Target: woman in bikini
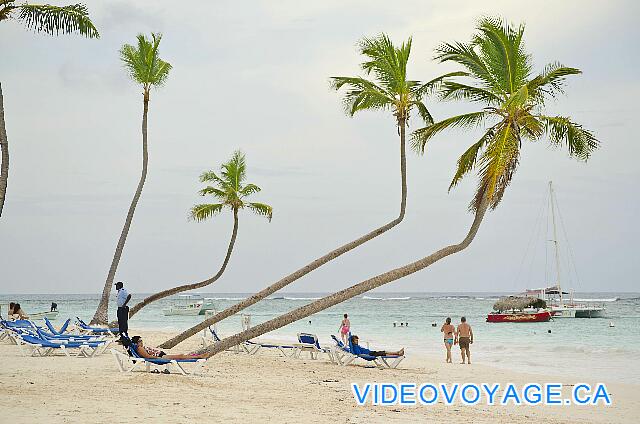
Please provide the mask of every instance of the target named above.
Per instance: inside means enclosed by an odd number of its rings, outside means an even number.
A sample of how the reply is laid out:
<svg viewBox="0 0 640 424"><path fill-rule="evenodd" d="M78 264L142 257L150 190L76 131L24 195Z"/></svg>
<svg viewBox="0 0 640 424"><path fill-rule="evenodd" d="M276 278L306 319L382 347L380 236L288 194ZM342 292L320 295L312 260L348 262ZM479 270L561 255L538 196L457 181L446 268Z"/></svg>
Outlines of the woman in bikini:
<svg viewBox="0 0 640 424"><path fill-rule="evenodd" d="M348 318L348 314L344 313L344 318L341 323L339 329L340 334L343 342L345 346L348 346L348 338L347 338L350 331L350 322Z"/></svg>
<svg viewBox="0 0 640 424"><path fill-rule="evenodd" d="M155 348L149 347L144 347L142 339L140 336L133 336L131 342L137 345L136 351L141 357L145 358L180 359L195 359L206 358L206 355L203 354L199 355L194 353L188 354L166 354L165 352Z"/></svg>
<svg viewBox="0 0 640 424"><path fill-rule="evenodd" d="M444 343L446 350L446 363L452 363L451 350L454 340L455 327L451 323L451 318L447 316L445 323L441 328L441 331L444 335Z"/></svg>

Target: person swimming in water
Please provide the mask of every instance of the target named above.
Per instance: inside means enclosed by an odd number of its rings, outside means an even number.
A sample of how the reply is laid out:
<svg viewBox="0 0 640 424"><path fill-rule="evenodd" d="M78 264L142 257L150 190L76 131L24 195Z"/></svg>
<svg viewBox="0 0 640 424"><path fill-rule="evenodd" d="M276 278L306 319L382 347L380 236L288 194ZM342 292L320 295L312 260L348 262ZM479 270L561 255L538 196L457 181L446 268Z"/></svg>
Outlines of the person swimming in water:
<svg viewBox="0 0 640 424"><path fill-rule="evenodd" d="M444 336L444 343L446 350L446 363L452 363L451 349L454 343L454 339L455 327L451 323L451 318L447 317L444 324L442 325L441 330Z"/></svg>

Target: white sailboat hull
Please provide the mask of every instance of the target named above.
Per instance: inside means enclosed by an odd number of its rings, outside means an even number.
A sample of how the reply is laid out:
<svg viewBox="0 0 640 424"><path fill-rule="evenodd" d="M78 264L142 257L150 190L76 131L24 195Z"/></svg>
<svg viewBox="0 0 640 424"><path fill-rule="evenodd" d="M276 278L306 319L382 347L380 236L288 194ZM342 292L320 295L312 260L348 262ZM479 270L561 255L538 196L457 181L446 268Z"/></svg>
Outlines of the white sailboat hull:
<svg viewBox="0 0 640 424"><path fill-rule="evenodd" d="M201 309L201 305L196 306L174 306L167 308L163 309L163 314L166 316L176 315L185 316L196 316L200 314Z"/></svg>
<svg viewBox="0 0 640 424"><path fill-rule="evenodd" d="M35 320L47 318L47 319L52 320L56 319L59 313L58 311L49 311L45 312L41 312L37 313L29 314L29 319Z"/></svg>
<svg viewBox="0 0 640 424"><path fill-rule="evenodd" d="M605 318L605 312L604 308L599 307L581 306L566 306L556 307L552 306L551 309L554 318Z"/></svg>

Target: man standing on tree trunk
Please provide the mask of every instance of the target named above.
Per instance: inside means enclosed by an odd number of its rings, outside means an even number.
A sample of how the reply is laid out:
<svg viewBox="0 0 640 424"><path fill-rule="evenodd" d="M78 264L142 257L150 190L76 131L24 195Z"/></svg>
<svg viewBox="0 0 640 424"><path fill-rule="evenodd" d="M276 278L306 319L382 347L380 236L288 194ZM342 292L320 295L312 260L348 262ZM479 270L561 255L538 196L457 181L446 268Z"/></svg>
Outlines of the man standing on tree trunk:
<svg viewBox="0 0 640 424"><path fill-rule="evenodd" d="M131 296L123 286L123 282L117 282L115 285L117 292L117 317L120 337L124 336L128 337L128 322L129 308L127 305L131 298Z"/></svg>

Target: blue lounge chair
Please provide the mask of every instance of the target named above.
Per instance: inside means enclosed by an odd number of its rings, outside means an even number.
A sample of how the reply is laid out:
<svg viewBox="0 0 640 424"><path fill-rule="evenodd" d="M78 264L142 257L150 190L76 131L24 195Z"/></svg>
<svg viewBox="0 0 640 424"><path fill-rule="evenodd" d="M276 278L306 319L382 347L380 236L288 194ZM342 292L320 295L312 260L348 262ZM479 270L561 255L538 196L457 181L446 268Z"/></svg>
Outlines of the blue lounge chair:
<svg viewBox="0 0 640 424"><path fill-rule="evenodd" d="M151 369L151 365L158 366L164 366L167 370L169 365L173 365L181 375L198 375L207 360L202 358L184 359L142 358L137 351L137 344L135 344L127 337L123 335L123 342L126 346L127 355L112 348L111 352L121 372L133 372L140 364L144 364L148 373ZM181 365L185 363L192 363L196 365L190 373Z"/></svg>
<svg viewBox="0 0 640 424"><path fill-rule="evenodd" d="M77 322L76 323L79 328L83 331L87 333L100 334L106 334L113 335L118 334L119 330L118 328L110 328L98 327L90 326L83 321L83 320L78 317L76 317Z"/></svg>
<svg viewBox="0 0 640 424"><path fill-rule="evenodd" d="M334 353L340 364L344 366L348 365L357 358L372 362L380 369L389 368L394 369L404 360L405 356L393 355L379 356L375 356L367 354L354 354L353 351L351 341L351 334L349 334L349 347L345 346L334 334L332 337L336 345Z"/></svg>
<svg viewBox="0 0 640 424"><path fill-rule="evenodd" d="M316 335L308 333L298 333L298 342L295 346L296 350L293 356L299 358L302 352L308 352L310 356L310 359L317 359L320 353L327 354L332 363L335 363L333 352L328 348L324 348L320 346L318 338Z"/></svg>
<svg viewBox="0 0 640 424"><path fill-rule="evenodd" d="M30 356L39 357L50 356L58 352L62 352L67 356L71 356L70 349L76 352L76 356L90 358L98 355L104 352L108 346L108 342L103 341L97 342L72 342L64 340L55 341L43 339L32 335L24 334L18 335L19 347L27 346L31 348Z"/></svg>
<svg viewBox="0 0 640 424"><path fill-rule="evenodd" d="M44 317L44 320L45 324L52 334L59 335L61 335L65 333L71 321L70 319L67 319L63 325L61 326L60 330L56 330L55 328L47 317Z"/></svg>

